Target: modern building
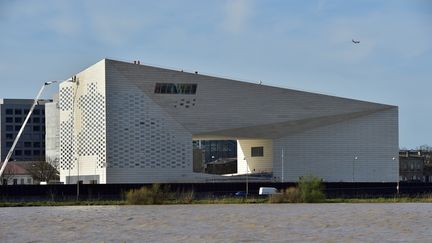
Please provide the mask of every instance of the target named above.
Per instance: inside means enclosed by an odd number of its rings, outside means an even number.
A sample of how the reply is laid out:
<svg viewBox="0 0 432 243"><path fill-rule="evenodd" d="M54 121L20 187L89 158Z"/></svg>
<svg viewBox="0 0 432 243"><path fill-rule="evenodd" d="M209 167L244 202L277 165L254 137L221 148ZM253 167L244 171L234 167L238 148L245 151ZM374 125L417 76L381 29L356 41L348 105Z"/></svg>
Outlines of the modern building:
<svg viewBox="0 0 432 243"><path fill-rule="evenodd" d="M306 92L191 73L104 59L74 76L72 80L60 84L59 102L60 110L60 181L67 183L75 183L79 180L85 183L138 183L189 182L206 181L209 175L193 172L193 140L237 140L237 175L258 173L271 175L271 180L285 182L297 181L300 176L314 175L330 182L396 182L399 177L398 144L398 107L320 94Z"/></svg>
<svg viewBox="0 0 432 243"><path fill-rule="evenodd" d="M10 160L21 161L33 161L44 160L45 156L45 108L44 104L49 100L40 100L32 114L22 135L16 146L13 154ZM0 158L3 162L11 147L14 140L18 133L34 101L30 99L0 99Z"/></svg>
<svg viewBox="0 0 432 243"><path fill-rule="evenodd" d="M428 179L424 172L425 162L426 158L424 154L420 151L414 150L401 150L399 153L400 168L399 166L400 174L400 181L415 182L424 182Z"/></svg>

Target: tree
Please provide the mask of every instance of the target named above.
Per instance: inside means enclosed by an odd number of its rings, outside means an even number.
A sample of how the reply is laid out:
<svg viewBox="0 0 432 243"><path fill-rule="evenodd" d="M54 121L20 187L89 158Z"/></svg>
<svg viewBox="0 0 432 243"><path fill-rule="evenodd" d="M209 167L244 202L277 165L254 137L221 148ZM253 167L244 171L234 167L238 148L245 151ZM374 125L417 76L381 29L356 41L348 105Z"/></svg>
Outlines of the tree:
<svg viewBox="0 0 432 243"><path fill-rule="evenodd" d="M52 180L58 180L59 178L59 173L57 169L52 165L46 161L40 160L41 161L36 161L31 163L28 167L27 169L28 173L32 176L33 180L41 182L43 181L48 182Z"/></svg>

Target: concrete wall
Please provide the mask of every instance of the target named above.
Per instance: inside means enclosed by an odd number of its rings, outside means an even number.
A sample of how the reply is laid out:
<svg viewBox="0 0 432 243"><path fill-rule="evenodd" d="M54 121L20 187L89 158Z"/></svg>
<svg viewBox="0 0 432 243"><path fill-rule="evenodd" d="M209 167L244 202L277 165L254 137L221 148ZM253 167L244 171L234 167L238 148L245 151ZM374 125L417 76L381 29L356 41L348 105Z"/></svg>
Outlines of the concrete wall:
<svg viewBox="0 0 432 243"><path fill-rule="evenodd" d="M399 163L398 158L398 108L390 109L359 118L348 120L335 124L321 127L293 135L274 140L274 162L273 166L274 176L281 180L282 176L281 155L284 148L284 181L297 181L300 176L313 175L321 178L329 182L396 182L398 178Z"/></svg>
<svg viewBox="0 0 432 243"><path fill-rule="evenodd" d="M237 173L240 174L252 173L267 172L272 172L273 162L273 144L272 140L237 140ZM251 157L251 147L264 147L263 151L265 156L261 157Z"/></svg>
<svg viewBox="0 0 432 243"><path fill-rule="evenodd" d="M55 167L59 166L60 156L60 113L58 99L57 95L53 102L45 104L45 118L46 116L45 125L46 129L45 138L45 151L46 161L50 163Z"/></svg>

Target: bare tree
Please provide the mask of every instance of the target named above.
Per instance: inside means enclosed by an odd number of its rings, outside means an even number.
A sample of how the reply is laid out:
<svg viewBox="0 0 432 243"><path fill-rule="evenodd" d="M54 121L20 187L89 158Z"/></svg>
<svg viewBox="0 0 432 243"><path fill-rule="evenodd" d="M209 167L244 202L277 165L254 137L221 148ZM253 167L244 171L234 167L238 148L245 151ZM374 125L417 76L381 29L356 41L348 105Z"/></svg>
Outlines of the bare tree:
<svg viewBox="0 0 432 243"><path fill-rule="evenodd" d="M41 182L43 181L48 182L52 180L58 180L59 178L59 173L57 169L54 166L47 162L43 160L39 160L39 161L32 162L28 167L27 169L28 173L32 176L33 180Z"/></svg>

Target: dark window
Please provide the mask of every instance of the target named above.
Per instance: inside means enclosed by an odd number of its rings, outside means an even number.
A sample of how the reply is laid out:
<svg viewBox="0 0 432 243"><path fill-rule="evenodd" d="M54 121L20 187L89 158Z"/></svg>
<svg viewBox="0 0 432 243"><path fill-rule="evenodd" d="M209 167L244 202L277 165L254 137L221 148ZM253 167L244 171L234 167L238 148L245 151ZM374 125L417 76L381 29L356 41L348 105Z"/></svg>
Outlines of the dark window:
<svg viewBox="0 0 432 243"><path fill-rule="evenodd" d="M40 110L36 109L33 111L33 114L38 115L40 114Z"/></svg>
<svg viewBox="0 0 432 243"><path fill-rule="evenodd" d="M6 127L6 131L13 131L14 129L15 128L11 125L7 125Z"/></svg>
<svg viewBox="0 0 432 243"><path fill-rule="evenodd" d="M11 146L12 148L13 143L14 142L6 142L6 147L10 148Z"/></svg>
<svg viewBox="0 0 432 243"><path fill-rule="evenodd" d="M40 131L40 126L33 126L33 131Z"/></svg>
<svg viewBox="0 0 432 243"><path fill-rule="evenodd" d="M34 117L33 119L33 123L40 123L40 118L38 117Z"/></svg>
<svg viewBox="0 0 432 243"><path fill-rule="evenodd" d="M22 154L22 150L15 150L15 155L17 156L21 156Z"/></svg>
<svg viewBox="0 0 432 243"><path fill-rule="evenodd" d="M164 94L195 94L196 92L197 84L185 83L173 84L175 83L156 83L155 88L155 93Z"/></svg>
<svg viewBox="0 0 432 243"><path fill-rule="evenodd" d="M9 133L6 134L6 139L13 139L13 134Z"/></svg>
<svg viewBox="0 0 432 243"><path fill-rule="evenodd" d="M251 156L254 157L263 157L264 155L263 151L263 147L251 147Z"/></svg>
<svg viewBox="0 0 432 243"><path fill-rule="evenodd" d="M13 118L11 117L6 117L6 123L12 123L13 122Z"/></svg>
<svg viewBox="0 0 432 243"><path fill-rule="evenodd" d="M34 148L40 148L41 147L41 143L39 142L34 142L33 145Z"/></svg>
<svg viewBox="0 0 432 243"><path fill-rule="evenodd" d="M21 123L22 122L22 118L20 117L15 117L15 123Z"/></svg>
<svg viewBox="0 0 432 243"><path fill-rule="evenodd" d="M18 179L14 178L16 179L13 179L13 185L17 185L18 183Z"/></svg>
<svg viewBox="0 0 432 243"><path fill-rule="evenodd" d="M19 131L21 127L22 126L17 125L16 127L15 125L15 131Z"/></svg>
<svg viewBox="0 0 432 243"><path fill-rule="evenodd" d="M6 109L6 114L9 115L13 115L13 109Z"/></svg>
<svg viewBox="0 0 432 243"><path fill-rule="evenodd" d="M15 114L17 115L21 115L22 114L22 110L20 109L15 109Z"/></svg>
<svg viewBox="0 0 432 243"><path fill-rule="evenodd" d="M24 142L24 147L29 148L33 145L32 144L31 142Z"/></svg>
<svg viewBox="0 0 432 243"><path fill-rule="evenodd" d="M24 153L24 155L29 156L31 156L31 150L25 150Z"/></svg>
<svg viewBox="0 0 432 243"><path fill-rule="evenodd" d="M28 114L29 113L29 109L24 109L24 114Z"/></svg>
<svg viewBox="0 0 432 243"><path fill-rule="evenodd" d="M40 155L40 150L35 150L34 149L33 154L37 156Z"/></svg>

